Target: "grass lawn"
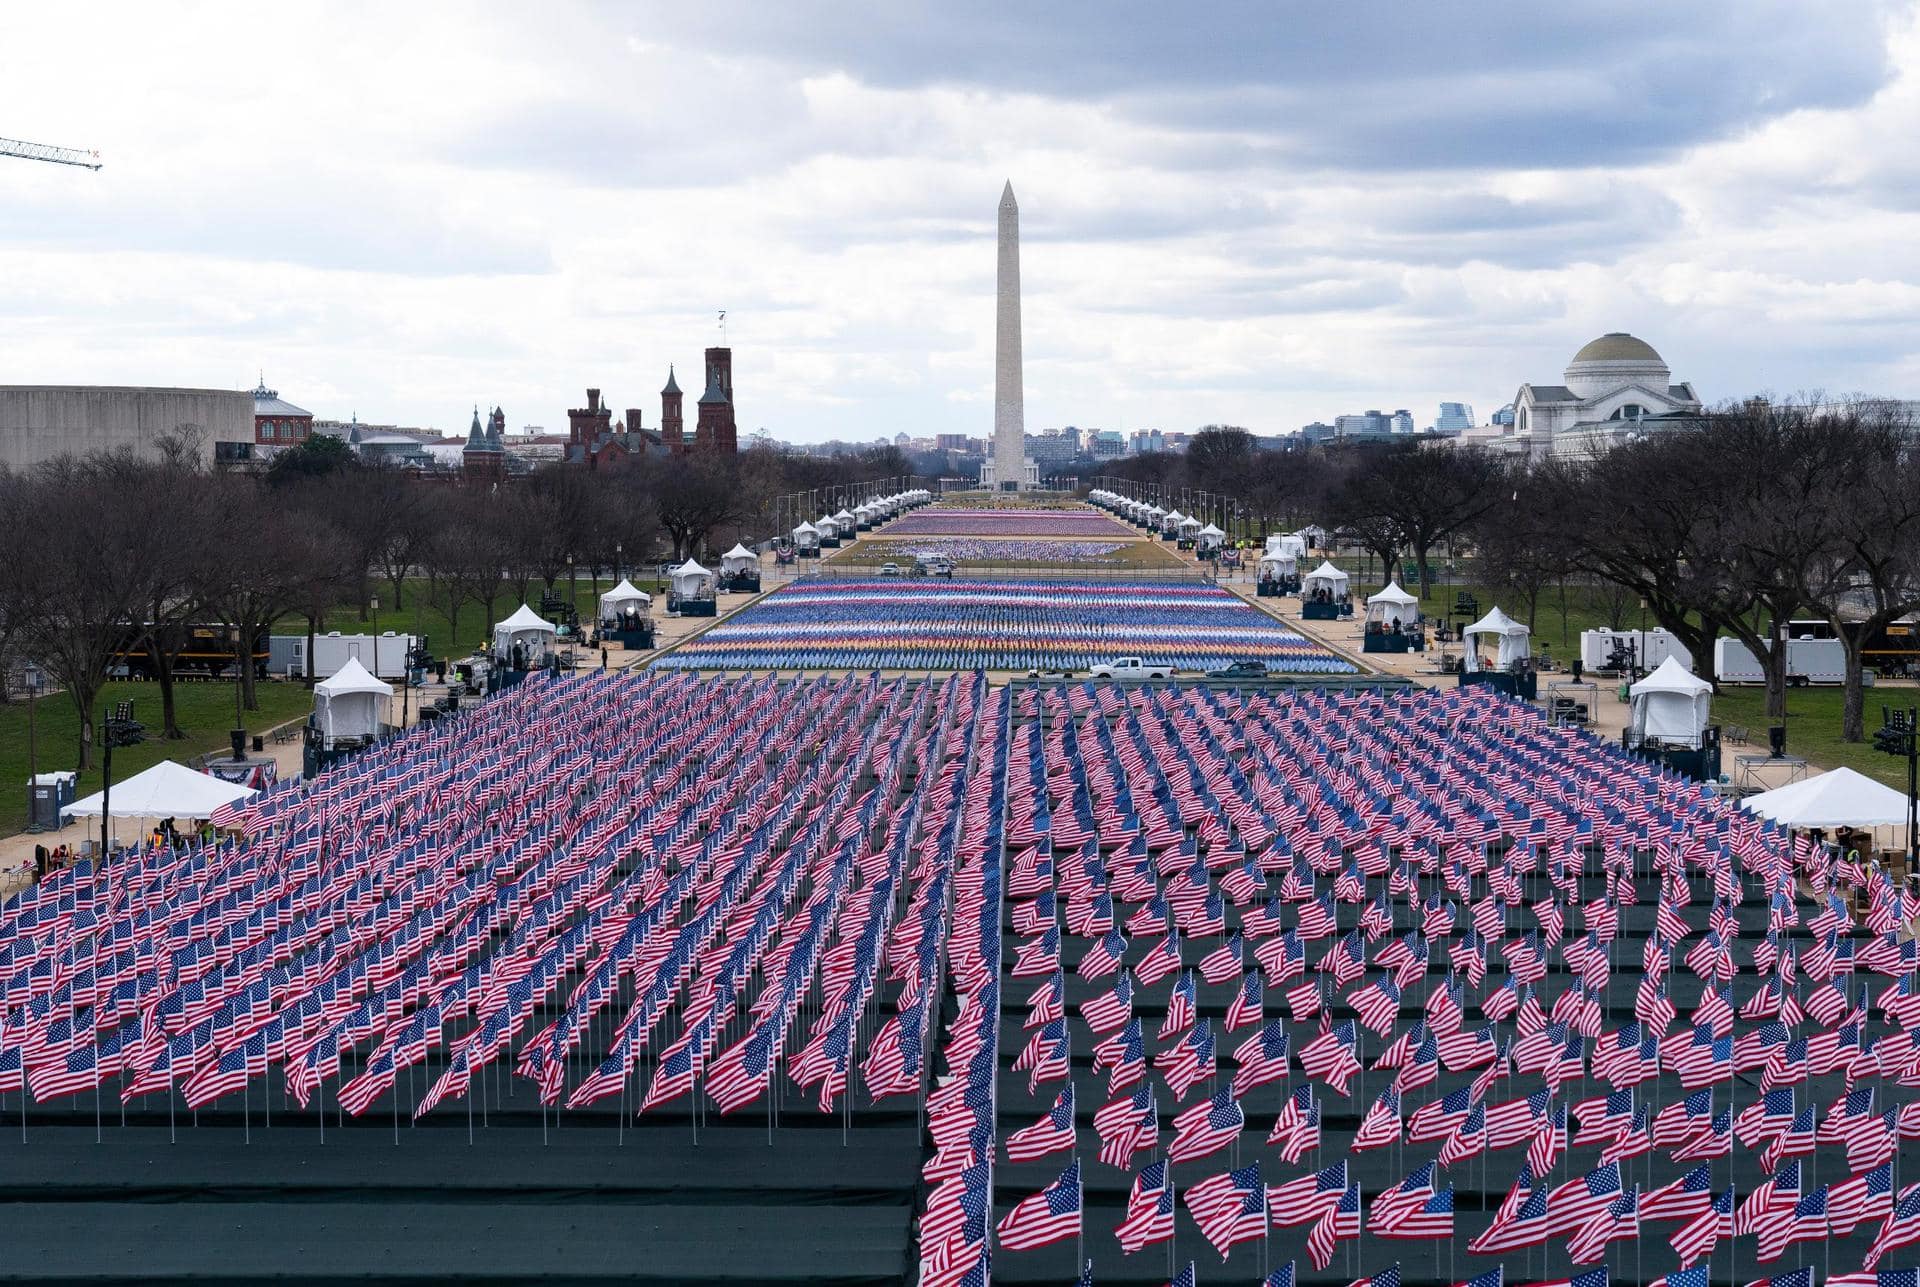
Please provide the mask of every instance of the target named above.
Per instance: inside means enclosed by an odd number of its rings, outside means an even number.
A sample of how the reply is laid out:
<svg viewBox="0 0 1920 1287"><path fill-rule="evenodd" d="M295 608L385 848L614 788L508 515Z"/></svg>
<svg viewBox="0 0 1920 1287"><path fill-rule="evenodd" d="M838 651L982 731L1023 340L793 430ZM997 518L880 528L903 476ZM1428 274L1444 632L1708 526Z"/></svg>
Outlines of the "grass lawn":
<svg viewBox="0 0 1920 1287"><path fill-rule="evenodd" d="M1039 563L1028 560L963 559L958 563L961 574L971 567L1000 570L1021 568L1071 571L1162 570L1188 567L1170 547L1154 542L1116 537L1114 541L1103 538L1084 542L1091 545L1121 543L1119 548L1091 559L1071 561L1062 560ZM912 566L916 549L940 548L943 540L976 538L908 537L892 538L863 538L850 545L828 553L827 561L844 564L875 565L890 561L898 562L904 569ZM1065 540L1069 538L1037 538Z"/></svg>
<svg viewBox="0 0 1920 1287"><path fill-rule="evenodd" d="M176 685L177 715L187 740L168 743L155 736L160 723L160 696L155 683L124 682L108 684L95 714L121 700L134 701L134 717L149 728L149 739L135 746L117 748L113 756L116 782L167 758L182 761L193 755L228 747L234 712L233 684L215 682L184 682ZM0 708L0 835L16 834L26 826L26 785L29 774L29 710L24 700ZM33 715L39 772L71 770L77 759L79 720L69 696L60 693L40 698ZM302 685L263 681L256 687L261 709L246 714L246 726L255 733L304 715L311 709L311 693ZM80 777L77 794L82 797L101 789L102 777L98 765Z"/></svg>
<svg viewBox="0 0 1920 1287"><path fill-rule="evenodd" d="M1865 719L1869 740L1853 744L1840 739L1843 689L1834 687L1789 688L1787 695L1787 751L1823 767L1848 767L1904 791L1907 782L1905 761L1874 750L1870 737L1880 723L1879 706L1884 702L1905 707L1913 700L1913 689L1865 693ZM1726 687L1714 696L1711 718L1722 725L1735 724L1747 726L1754 751L1765 752L1767 745L1766 693L1762 686ZM1724 771L1732 773L1732 757L1749 749L1729 746L1723 750Z"/></svg>
<svg viewBox="0 0 1920 1287"><path fill-rule="evenodd" d="M391 607L391 584L376 581L373 592L380 602L377 610L370 610L364 623L352 605L333 609L321 631L338 630L344 634L427 633L433 654L440 657L463 656L489 638L493 621L488 619L483 603L463 601L459 616L459 642L455 639L443 607L431 601L425 579L409 579L404 585L402 608ZM588 578L579 578L575 597L584 627L598 611L598 594L612 588L612 583L603 578L597 592ZM519 607L518 593L510 583L505 585L495 604L496 619L502 619ZM274 634L305 635L305 618L297 615L284 618L274 627ZM665 589L649 579L628 576L639 589L662 598ZM537 611L543 587L537 580L529 586L529 602ZM564 577L555 586L564 596L568 584Z"/></svg>
<svg viewBox="0 0 1920 1287"><path fill-rule="evenodd" d="M1535 650L1539 652L1544 644L1546 652L1563 663L1578 655L1580 633L1609 625L1603 591L1584 585L1570 585L1565 588L1566 617L1563 629L1560 588L1551 585L1540 594L1531 623ZM1429 620L1443 617L1451 608L1462 591L1477 598L1481 616L1497 605L1516 620L1526 623L1525 605L1514 594L1488 590L1487 586L1454 580L1435 579L1430 596L1422 600L1422 608ZM1371 590L1362 591L1361 586L1371 586L1374 581L1348 569L1354 580L1356 599L1364 599ZM1630 607L1623 626L1637 629L1641 623L1637 604ZM1404 588L1414 592L1418 587L1402 582ZM1648 619L1648 629L1659 623Z"/></svg>

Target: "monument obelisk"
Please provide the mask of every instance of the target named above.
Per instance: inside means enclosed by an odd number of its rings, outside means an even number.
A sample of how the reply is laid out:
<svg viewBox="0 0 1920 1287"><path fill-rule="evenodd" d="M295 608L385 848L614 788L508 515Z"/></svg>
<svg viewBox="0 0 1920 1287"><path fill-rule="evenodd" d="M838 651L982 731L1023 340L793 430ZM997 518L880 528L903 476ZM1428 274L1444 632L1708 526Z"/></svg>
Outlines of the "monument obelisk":
<svg viewBox="0 0 1920 1287"><path fill-rule="evenodd" d="M1024 410L1018 206L1009 180L999 203L996 338L996 376L993 451L994 487L1017 490L1025 486Z"/></svg>

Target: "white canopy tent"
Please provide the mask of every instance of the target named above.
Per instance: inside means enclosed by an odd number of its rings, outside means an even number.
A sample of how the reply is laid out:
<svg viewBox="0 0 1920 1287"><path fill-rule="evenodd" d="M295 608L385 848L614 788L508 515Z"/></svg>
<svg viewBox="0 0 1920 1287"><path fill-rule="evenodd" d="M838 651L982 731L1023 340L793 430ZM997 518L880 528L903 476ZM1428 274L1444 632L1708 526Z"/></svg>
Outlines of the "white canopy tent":
<svg viewBox="0 0 1920 1287"><path fill-rule="evenodd" d="M1708 722L1713 686L1694 675L1674 657L1669 656L1653 672L1631 685L1629 691L1631 706L1629 733L1634 743L1651 740L1698 749Z"/></svg>
<svg viewBox="0 0 1920 1287"><path fill-rule="evenodd" d="M792 530L792 536L795 547L800 550L817 549L820 541L820 531L812 524L804 521Z"/></svg>
<svg viewBox="0 0 1920 1287"><path fill-rule="evenodd" d="M852 512L844 508L833 516L838 529L843 532L850 530L856 525L856 518Z"/></svg>
<svg viewBox="0 0 1920 1287"><path fill-rule="evenodd" d="M1291 556L1270 551L1258 560L1257 575L1260 580L1275 580L1292 576L1296 568L1295 560Z"/></svg>
<svg viewBox="0 0 1920 1287"><path fill-rule="evenodd" d="M528 666L537 665L542 655L552 648L557 637L557 628L545 620L524 603L515 613L494 627L494 652L497 659L506 660L511 658L516 644L523 645Z"/></svg>
<svg viewBox="0 0 1920 1287"><path fill-rule="evenodd" d="M1903 825L1907 819L1907 796L1848 768L1843 767L1740 800L1741 807L1761 817L1793 828L1871 827L1885 825Z"/></svg>
<svg viewBox="0 0 1920 1287"><path fill-rule="evenodd" d="M1302 588L1303 597L1312 598L1315 593L1323 591L1335 599L1345 598L1349 594L1350 580L1346 573L1324 559L1315 570L1304 577Z"/></svg>
<svg viewBox="0 0 1920 1287"><path fill-rule="evenodd" d="M1496 605L1481 619L1463 630L1467 645L1463 665L1468 672L1476 672L1488 668L1481 658L1476 644L1478 636L1492 636L1497 644L1497 653L1491 669L1505 672L1530 657L1530 627L1513 620Z"/></svg>
<svg viewBox="0 0 1920 1287"><path fill-rule="evenodd" d="M1180 535L1189 537L1199 535L1202 525L1198 519L1192 516L1185 516L1179 521L1178 528Z"/></svg>
<svg viewBox="0 0 1920 1287"><path fill-rule="evenodd" d="M1282 554L1296 561L1306 553L1306 542L1296 534L1271 534L1266 539L1266 552Z"/></svg>
<svg viewBox="0 0 1920 1287"><path fill-rule="evenodd" d="M256 790L196 772L174 761L162 761L122 782L113 784L110 792L92 794L63 809L63 813L97 817L103 812L103 796L111 795L111 815L117 817L166 818L206 818L223 805L255 796Z"/></svg>
<svg viewBox="0 0 1920 1287"><path fill-rule="evenodd" d="M1386 630L1397 624L1403 628L1410 627L1419 617L1418 600L1399 587L1396 580L1367 599L1366 621L1369 626L1377 625Z"/></svg>
<svg viewBox="0 0 1920 1287"><path fill-rule="evenodd" d="M316 684L313 720L321 735L324 747L332 749L340 739L377 736L389 720L392 686L369 673L356 658L351 658L332 676Z"/></svg>
<svg viewBox="0 0 1920 1287"><path fill-rule="evenodd" d="M758 556L742 544L737 543L734 547L721 556L721 572L727 575L754 570L758 565Z"/></svg>
<svg viewBox="0 0 1920 1287"><path fill-rule="evenodd" d="M813 525L819 538L823 540L837 539L841 530L838 522L832 515L826 515L815 521Z"/></svg>
<svg viewBox="0 0 1920 1287"><path fill-rule="evenodd" d="M690 558L670 574L672 589L677 596L683 599L702 598L711 587L713 573Z"/></svg>
<svg viewBox="0 0 1920 1287"><path fill-rule="evenodd" d="M1225 536L1225 533L1215 525L1209 523L1205 527L1201 528L1197 534L1198 536L1212 538L1221 538Z"/></svg>
<svg viewBox="0 0 1920 1287"><path fill-rule="evenodd" d="M629 580L623 578L619 584L601 595L599 601L600 620L612 620L627 612L638 612L644 614L650 607L651 597L633 586Z"/></svg>

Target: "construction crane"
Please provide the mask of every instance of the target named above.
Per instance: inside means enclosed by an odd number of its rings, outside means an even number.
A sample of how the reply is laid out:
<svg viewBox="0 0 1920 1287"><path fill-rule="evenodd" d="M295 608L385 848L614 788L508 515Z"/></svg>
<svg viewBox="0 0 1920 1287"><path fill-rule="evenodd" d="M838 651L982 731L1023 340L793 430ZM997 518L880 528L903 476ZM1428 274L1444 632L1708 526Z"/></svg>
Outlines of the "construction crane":
<svg viewBox="0 0 1920 1287"><path fill-rule="evenodd" d="M101 170L103 164L97 151L85 151L49 145L36 144L0 137L0 156L10 156L80 167L95 171Z"/></svg>

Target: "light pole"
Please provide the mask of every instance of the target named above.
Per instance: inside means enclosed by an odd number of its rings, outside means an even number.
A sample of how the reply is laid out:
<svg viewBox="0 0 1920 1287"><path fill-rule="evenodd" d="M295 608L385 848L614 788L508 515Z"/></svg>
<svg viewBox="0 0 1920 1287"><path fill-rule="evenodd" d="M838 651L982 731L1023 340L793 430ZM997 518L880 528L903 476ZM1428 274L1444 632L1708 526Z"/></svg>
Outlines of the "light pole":
<svg viewBox="0 0 1920 1287"><path fill-rule="evenodd" d="M242 650L241 629L235 624L229 631L233 647L235 666L235 719L231 739L233 761L238 762L244 759L244 748L246 733L242 708L245 656Z"/></svg>

